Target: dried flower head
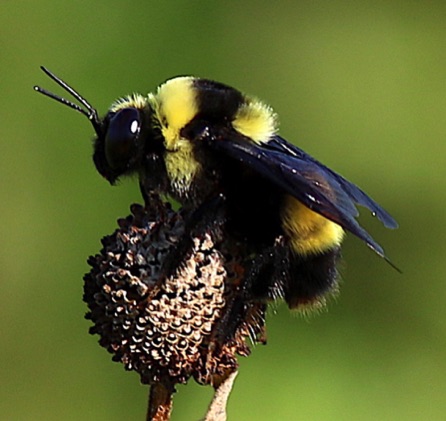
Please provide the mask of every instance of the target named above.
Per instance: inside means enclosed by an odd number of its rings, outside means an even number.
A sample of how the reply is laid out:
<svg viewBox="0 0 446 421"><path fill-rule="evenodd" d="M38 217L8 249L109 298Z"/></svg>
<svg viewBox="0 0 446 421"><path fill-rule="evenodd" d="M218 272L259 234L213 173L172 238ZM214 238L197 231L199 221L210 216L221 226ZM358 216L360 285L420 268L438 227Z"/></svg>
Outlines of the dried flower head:
<svg viewBox="0 0 446 421"><path fill-rule="evenodd" d="M211 384L216 387L237 369L236 355L248 355L250 351L246 341L247 336L253 341L262 340L263 333L265 304L246 302L240 292L243 281L243 262L213 231L192 239L192 247L171 276L165 276L165 261L177 246L185 231L184 222L187 218L182 211L174 212L169 205L153 199L149 206L132 205L132 215L118 221L120 227L111 235L103 238L101 252L88 260L92 270L84 277L84 300L90 309L86 317L94 323L89 332L100 336L100 344L113 354L113 360L124 363L126 369L138 371L143 383L154 385L161 384L172 393L176 383L185 383L191 376L202 384Z"/></svg>

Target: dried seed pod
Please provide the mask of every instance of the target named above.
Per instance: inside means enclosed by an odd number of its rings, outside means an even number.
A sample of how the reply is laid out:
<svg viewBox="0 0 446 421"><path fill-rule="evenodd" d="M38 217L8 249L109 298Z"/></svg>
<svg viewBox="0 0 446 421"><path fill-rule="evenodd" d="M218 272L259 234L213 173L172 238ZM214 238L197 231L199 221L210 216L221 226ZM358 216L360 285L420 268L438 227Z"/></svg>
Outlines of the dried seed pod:
<svg viewBox="0 0 446 421"><path fill-rule="evenodd" d="M237 369L236 354L247 356L250 352L246 340L247 336L253 341L261 340L263 333L265 305L246 301L240 291L243 281L243 253L231 244L231 248L214 232L206 232L202 235L192 238L192 247L171 276L165 277L163 265L169 255L177 246L185 231L185 213L173 211L170 206L158 200L152 200L148 207L132 205L130 217L119 220L119 229L102 240L103 247L99 254L88 259L92 270L84 277L84 300L90 309L86 316L94 323L89 332L100 336L100 344L113 354L113 360L124 363L126 369L138 371L144 384L162 384L172 392L176 383L184 383L193 376L199 383L217 386Z"/></svg>

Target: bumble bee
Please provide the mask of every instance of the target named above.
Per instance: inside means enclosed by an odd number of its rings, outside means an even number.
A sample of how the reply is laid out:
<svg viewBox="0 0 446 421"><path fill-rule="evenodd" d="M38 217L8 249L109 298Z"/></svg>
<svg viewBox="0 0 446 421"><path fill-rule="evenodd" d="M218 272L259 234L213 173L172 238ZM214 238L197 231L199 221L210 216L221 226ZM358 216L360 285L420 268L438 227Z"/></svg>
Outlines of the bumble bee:
<svg viewBox="0 0 446 421"><path fill-rule="evenodd" d="M272 287L280 278L281 292L290 308L297 308L316 301L336 286L338 275L337 267L344 231L349 231L362 240L374 251L390 263L381 247L357 221L358 211L355 205L366 207L388 228L397 228L397 223L386 211L359 188L297 147L289 143L278 134L276 115L268 105L229 86L210 80L187 76L170 79L158 87L157 92L146 95L135 94L116 100L103 119L99 118L96 110L76 91L43 66L43 71L77 100L83 107L39 87L34 87L37 91L80 112L89 119L96 133L93 158L97 171L113 185L122 176L137 174L144 197L153 192L164 194L178 201L182 206L193 210L189 223L191 229L214 220L223 220L224 232L246 245L251 257L248 283L251 297L261 299L270 297Z"/></svg>

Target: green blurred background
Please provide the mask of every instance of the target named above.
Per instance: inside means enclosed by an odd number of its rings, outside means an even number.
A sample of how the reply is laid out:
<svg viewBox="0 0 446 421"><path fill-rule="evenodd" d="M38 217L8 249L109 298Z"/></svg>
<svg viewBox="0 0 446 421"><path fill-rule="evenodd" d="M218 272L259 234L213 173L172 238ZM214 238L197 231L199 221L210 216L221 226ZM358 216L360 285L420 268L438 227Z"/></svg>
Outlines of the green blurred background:
<svg viewBox="0 0 446 421"><path fill-rule="evenodd" d="M271 309L268 321L268 346L257 346L250 358L241 360L241 369L229 405L229 420L446 420L445 197L446 187L446 2L442 1L256 1L125 2L113 0L68 2L3 0L0 5L1 71L0 82L1 196L2 227L0 317L1 322L0 419L10 420L144 420L147 391L135 373L125 372L88 332L89 323L83 319L86 308L82 300L82 275L88 270L86 258L100 249L100 237L114 230L117 218L128 214L129 204L140 200L136 183L130 180L113 189L96 173L91 160L92 129L84 117L33 92L34 83L61 92L38 68L44 64L71 84L104 113L115 98L135 91L145 93L173 75L192 74L216 79L258 96L272 104L281 117L281 134L364 188L397 218L401 229L389 232L364 212L361 221L385 247L390 258L405 272L401 276L351 235L346 239L342 294L327 312L308 319L292 316L282 304ZM213 390L192 383L178 388L172 420L196 420L203 415Z"/></svg>

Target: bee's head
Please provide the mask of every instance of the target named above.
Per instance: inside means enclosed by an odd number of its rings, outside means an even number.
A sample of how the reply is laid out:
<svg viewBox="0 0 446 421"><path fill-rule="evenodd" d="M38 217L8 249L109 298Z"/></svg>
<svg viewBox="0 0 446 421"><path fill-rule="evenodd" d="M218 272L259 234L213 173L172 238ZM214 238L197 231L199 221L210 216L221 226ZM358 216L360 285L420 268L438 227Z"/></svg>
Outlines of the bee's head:
<svg viewBox="0 0 446 421"><path fill-rule="evenodd" d="M147 138L151 136L150 127L151 109L146 99L139 95L134 95L116 102L104 118L100 119L96 110L78 93L65 82L44 67L40 67L46 74L75 98L84 108L66 99L39 87L35 86L35 90L79 112L87 117L95 130L96 136L94 143L94 150L93 159L98 172L112 184L121 176L137 172L141 166L141 162L146 154L145 148L155 142L146 142Z"/></svg>
<svg viewBox="0 0 446 421"><path fill-rule="evenodd" d="M101 122L100 131L96 130L97 137L94 142L94 150L93 159L98 172L102 175L112 184L123 175L130 174L136 172L141 168L145 145L149 144L146 139L150 136L149 129L151 124L146 120L150 119L150 110L148 107L144 108L138 108L127 103L125 106L116 110L112 108Z"/></svg>

